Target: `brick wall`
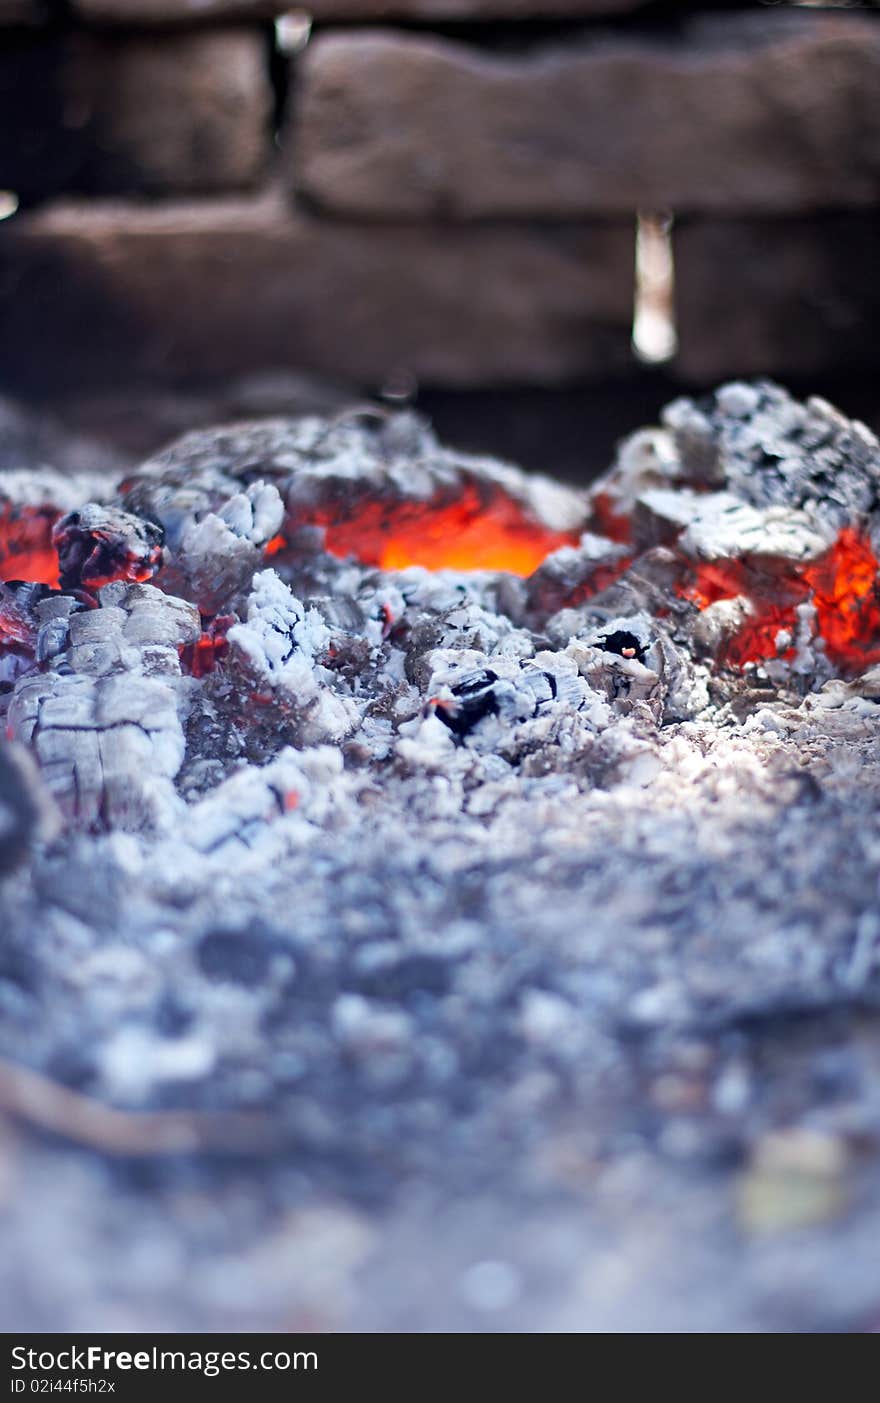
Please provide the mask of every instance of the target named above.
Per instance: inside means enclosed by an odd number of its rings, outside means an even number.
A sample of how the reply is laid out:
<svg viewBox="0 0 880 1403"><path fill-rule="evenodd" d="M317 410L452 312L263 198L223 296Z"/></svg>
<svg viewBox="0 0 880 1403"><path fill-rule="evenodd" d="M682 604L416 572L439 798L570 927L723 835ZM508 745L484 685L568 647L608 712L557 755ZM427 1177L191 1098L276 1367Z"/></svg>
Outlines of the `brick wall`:
<svg viewBox="0 0 880 1403"><path fill-rule="evenodd" d="M7 386L106 385L137 377L176 383L281 366L348 377L372 389L404 376L435 387L548 386L625 379L639 372L632 348L636 213L673 213L678 348L672 372L694 382L738 373L813 376L876 370L880 303L880 13L776 6L662 8L629 0L314 0L309 42L300 11L277 24L273 0L71 0L62 10L40 0L0 0L0 188L15 193L19 209L0 224L0 375Z"/></svg>

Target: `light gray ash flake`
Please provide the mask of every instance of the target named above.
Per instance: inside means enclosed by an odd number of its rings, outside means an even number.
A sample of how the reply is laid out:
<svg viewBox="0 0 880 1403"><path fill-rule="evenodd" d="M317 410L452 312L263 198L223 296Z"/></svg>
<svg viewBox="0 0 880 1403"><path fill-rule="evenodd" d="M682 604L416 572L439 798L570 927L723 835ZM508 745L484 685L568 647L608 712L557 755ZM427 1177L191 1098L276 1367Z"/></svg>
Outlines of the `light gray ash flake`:
<svg viewBox="0 0 880 1403"><path fill-rule="evenodd" d="M703 473L708 462L731 491L753 506L778 505L814 511L818 521L838 527L854 517L876 510L880 465L880 447L875 436L862 424L848 419L818 396L801 405L772 383L759 382L753 386L732 386L696 406L689 400L676 401L663 412L664 424L672 434L683 462ZM727 408L733 395L734 411Z"/></svg>

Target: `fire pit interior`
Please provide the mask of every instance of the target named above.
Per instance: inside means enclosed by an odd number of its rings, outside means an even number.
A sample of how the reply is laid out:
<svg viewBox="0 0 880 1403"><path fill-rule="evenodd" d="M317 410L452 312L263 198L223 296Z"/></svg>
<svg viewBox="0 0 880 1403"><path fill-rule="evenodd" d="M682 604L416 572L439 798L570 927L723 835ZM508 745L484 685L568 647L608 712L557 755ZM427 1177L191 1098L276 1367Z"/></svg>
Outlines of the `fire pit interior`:
<svg viewBox="0 0 880 1403"><path fill-rule="evenodd" d="M880 1040L877 1029L880 653L880 447L870 432L818 399L802 404L765 381L669 404L661 427L632 434L606 475L585 491L444 449L418 416L370 409L191 433L124 478L26 469L0 477L0 692L7 742L0 754L3 887L0 944L0 1106L8 1112L2 1278L17 1328L642 1329L870 1329L880 1307L877 1267Z"/></svg>

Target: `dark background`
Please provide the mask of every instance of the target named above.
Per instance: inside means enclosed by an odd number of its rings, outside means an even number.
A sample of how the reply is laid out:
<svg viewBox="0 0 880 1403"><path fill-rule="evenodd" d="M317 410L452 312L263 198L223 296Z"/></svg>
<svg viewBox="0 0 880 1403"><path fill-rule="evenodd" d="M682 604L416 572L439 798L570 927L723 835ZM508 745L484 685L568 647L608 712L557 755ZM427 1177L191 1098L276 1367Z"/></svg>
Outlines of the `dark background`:
<svg viewBox="0 0 880 1403"><path fill-rule="evenodd" d="M32 403L136 457L183 429L227 416L330 408L367 394L420 405L448 440L581 480L602 469L622 433L654 418L664 401L731 377L770 375L802 394L819 393L877 427L880 194L880 18L874 6L670 5L624 0L317 0L312 12L284 12L280 0L208 0L194 11L182 0L0 0L0 191L0 392ZM634 270L638 214L670 219L674 271ZM640 307L675 329L676 351L632 346L633 317Z"/></svg>

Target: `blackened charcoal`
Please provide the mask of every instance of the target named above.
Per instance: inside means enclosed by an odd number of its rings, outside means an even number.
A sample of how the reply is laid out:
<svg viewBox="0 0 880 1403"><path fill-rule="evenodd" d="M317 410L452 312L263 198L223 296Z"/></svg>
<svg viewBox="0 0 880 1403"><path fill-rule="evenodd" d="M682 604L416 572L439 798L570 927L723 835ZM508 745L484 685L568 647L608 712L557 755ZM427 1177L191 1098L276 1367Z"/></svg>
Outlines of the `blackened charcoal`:
<svg viewBox="0 0 880 1403"><path fill-rule="evenodd" d="M647 647L635 634L628 631L618 629L606 634L600 635L599 642L604 651L615 653L624 658L634 658L642 664L645 660Z"/></svg>
<svg viewBox="0 0 880 1403"><path fill-rule="evenodd" d="M150 519L98 504L87 504L61 518L54 528L52 538L58 554L61 587L66 590L82 589L92 593L112 581L145 582L156 573L162 562L164 534L162 527Z"/></svg>
<svg viewBox="0 0 880 1403"><path fill-rule="evenodd" d="M457 736L466 736L483 718L498 713L498 697L493 689L498 680L497 676L490 671L485 671L454 686L452 690L454 700L448 703L439 703L437 709L438 718Z"/></svg>

